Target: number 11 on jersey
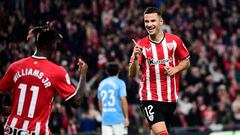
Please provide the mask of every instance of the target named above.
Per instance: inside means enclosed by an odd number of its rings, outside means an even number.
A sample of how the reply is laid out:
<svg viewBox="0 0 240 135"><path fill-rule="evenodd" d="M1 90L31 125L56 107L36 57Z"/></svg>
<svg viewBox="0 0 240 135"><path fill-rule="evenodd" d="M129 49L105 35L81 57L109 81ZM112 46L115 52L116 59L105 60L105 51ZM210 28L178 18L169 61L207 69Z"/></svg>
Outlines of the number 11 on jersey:
<svg viewBox="0 0 240 135"><path fill-rule="evenodd" d="M34 86L34 85L30 87L30 91L32 91L32 95L29 109L28 113L28 117L31 118L33 118L35 110L37 99L39 91L39 87L38 86ZM18 88L20 89L20 95L18 103L17 111L17 115L21 116L22 114L24 104L25 100L25 98L28 86L25 84L21 83Z"/></svg>

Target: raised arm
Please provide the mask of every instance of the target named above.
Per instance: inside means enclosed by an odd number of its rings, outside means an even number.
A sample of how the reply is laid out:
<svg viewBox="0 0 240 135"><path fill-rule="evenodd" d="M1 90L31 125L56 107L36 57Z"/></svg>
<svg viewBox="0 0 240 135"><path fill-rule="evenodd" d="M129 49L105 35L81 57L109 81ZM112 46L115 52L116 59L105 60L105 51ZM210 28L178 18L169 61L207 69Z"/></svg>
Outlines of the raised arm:
<svg viewBox="0 0 240 135"><path fill-rule="evenodd" d="M134 59L130 64L129 67L129 77L134 78L135 78L137 74L139 69L138 61L140 54L141 56L142 51L142 47L136 43L137 42L133 39L132 41L134 42L135 46L133 50L133 54L132 55Z"/></svg>
<svg viewBox="0 0 240 135"><path fill-rule="evenodd" d="M70 99L70 101L71 105L75 108L79 107L82 101L84 94L86 82L86 77L88 66L85 62L80 59L79 58L78 64L79 68L80 76L76 91L78 92Z"/></svg>

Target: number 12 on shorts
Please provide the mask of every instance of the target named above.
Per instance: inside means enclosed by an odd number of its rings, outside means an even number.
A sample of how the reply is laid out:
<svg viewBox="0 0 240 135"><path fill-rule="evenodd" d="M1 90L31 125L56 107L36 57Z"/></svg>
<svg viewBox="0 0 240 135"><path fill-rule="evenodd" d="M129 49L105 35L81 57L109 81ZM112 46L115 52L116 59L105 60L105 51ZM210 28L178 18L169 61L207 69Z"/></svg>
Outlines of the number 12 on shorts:
<svg viewBox="0 0 240 135"><path fill-rule="evenodd" d="M154 112L152 112L153 106L151 105L146 106L148 107L144 107L145 113L150 121L153 121L154 119Z"/></svg>

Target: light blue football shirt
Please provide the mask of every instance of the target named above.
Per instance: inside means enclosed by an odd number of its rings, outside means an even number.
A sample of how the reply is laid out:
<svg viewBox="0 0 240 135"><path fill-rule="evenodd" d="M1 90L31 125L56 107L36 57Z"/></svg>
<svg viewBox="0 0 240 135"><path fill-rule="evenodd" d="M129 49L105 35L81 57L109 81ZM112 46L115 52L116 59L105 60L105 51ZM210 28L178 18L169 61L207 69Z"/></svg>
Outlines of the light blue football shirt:
<svg viewBox="0 0 240 135"><path fill-rule="evenodd" d="M98 89L98 98L102 100L102 124L105 125L110 125L119 124L124 122L124 114L122 109L121 98L121 97L126 96L127 96L126 91L126 85L124 81L116 77L108 77L100 82Z"/></svg>

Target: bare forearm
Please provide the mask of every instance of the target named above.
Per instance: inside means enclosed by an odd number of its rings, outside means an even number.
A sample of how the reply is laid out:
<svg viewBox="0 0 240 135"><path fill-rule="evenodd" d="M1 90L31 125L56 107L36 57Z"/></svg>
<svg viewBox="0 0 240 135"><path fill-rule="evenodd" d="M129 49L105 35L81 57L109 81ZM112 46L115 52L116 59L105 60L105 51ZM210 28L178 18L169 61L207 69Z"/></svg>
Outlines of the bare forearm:
<svg viewBox="0 0 240 135"><path fill-rule="evenodd" d="M190 63L189 59L185 59L181 61L176 67L178 70L178 72L180 72L188 68L189 66L190 68Z"/></svg>
<svg viewBox="0 0 240 135"><path fill-rule="evenodd" d="M133 78L136 77L138 70L138 65L137 60L134 60L133 63L130 64L129 71L129 77Z"/></svg>
<svg viewBox="0 0 240 135"><path fill-rule="evenodd" d="M81 75L79 79L78 85L76 90L77 92L75 96L73 97L72 102L72 106L76 108L79 106L80 106L81 103L83 98L85 89L86 81L86 75L84 74L85 75Z"/></svg>
<svg viewBox="0 0 240 135"><path fill-rule="evenodd" d="M123 105L124 115L127 120L129 118L128 113L128 105L125 105L124 107Z"/></svg>
<svg viewBox="0 0 240 135"><path fill-rule="evenodd" d="M81 75L79 79L79 81L77 89L77 95L79 96L76 96L80 98L78 99L82 101L84 94L86 83L86 75Z"/></svg>

